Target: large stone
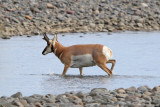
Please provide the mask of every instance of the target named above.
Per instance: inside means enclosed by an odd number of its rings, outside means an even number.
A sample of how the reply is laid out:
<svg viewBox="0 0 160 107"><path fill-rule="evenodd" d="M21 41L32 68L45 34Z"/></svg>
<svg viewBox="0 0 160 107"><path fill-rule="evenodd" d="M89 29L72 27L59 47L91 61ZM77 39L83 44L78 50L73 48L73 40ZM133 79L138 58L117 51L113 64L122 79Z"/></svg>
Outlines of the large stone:
<svg viewBox="0 0 160 107"><path fill-rule="evenodd" d="M71 98L73 99L71 100L72 102L73 103L77 105L83 105L82 99L80 99L80 98L76 96L72 96Z"/></svg>
<svg viewBox="0 0 160 107"><path fill-rule="evenodd" d="M29 20L32 20L32 17L27 15L24 17Z"/></svg>
<svg viewBox="0 0 160 107"><path fill-rule="evenodd" d="M20 101L22 105L23 103L23 106L26 106L28 104L26 100L22 99Z"/></svg>
<svg viewBox="0 0 160 107"><path fill-rule="evenodd" d="M143 24L141 23L137 23L137 26L142 28L143 26Z"/></svg>
<svg viewBox="0 0 160 107"><path fill-rule="evenodd" d="M46 107L60 107L60 104L54 103L48 103L47 102Z"/></svg>
<svg viewBox="0 0 160 107"><path fill-rule="evenodd" d="M132 87L126 89L126 92L133 92L133 94L136 90L136 88L132 86Z"/></svg>
<svg viewBox="0 0 160 107"><path fill-rule="evenodd" d="M143 94L142 98L147 101L151 101L152 100L150 96L144 95Z"/></svg>
<svg viewBox="0 0 160 107"><path fill-rule="evenodd" d="M4 39L10 39L10 36L6 35L2 35L1 38Z"/></svg>
<svg viewBox="0 0 160 107"><path fill-rule="evenodd" d="M59 99L60 103L69 103L70 102L68 98L61 98Z"/></svg>
<svg viewBox="0 0 160 107"><path fill-rule="evenodd" d="M142 7L148 7L148 4L146 3L141 3Z"/></svg>
<svg viewBox="0 0 160 107"><path fill-rule="evenodd" d="M86 97L86 94L82 93L83 92L78 92L76 95L80 98L82 99Z"/></svg>
<svg viewBox="0 0 160 107"><path fill-rule="evenodd" d="M96 89L92 89L90 93L88 93L92 96L101 95L108 93L107 89L105 88L94 88Z"/></svg>
<svg viewBox="0 0 160 107"><path fill-rule="evenodd" d="M47 8L51 9L55 9L57 8L50 3L47 3Z"/></svg>
<svg viewBox="0 0 160 107"><path fill-rule="evenodd" d="M100 103L88 103L90 104L86 104L85 107L99 107L100 105Z"/></svg>
<svg viewBox="0 0 160 107"><path fill-rule="evenodd" d="M141 86L136 89L141 92L145 92L148 91L147 87L145 86Z"/></svg>
<svg viewBox="0 0 160 107"><path fill-rule="evenodd" d="M65 12L68 14L74 15L76 13L74 11L68 10Z"/></svg>
<svg viewBox="0 0 160 107"><path fill-rule="evenodd" d="M67 19L65 18L64 15L59 14L58 16L57 14L57 18L59 21L63 21Z"/></svg>
<svg viewBox="0 0 160 107"><path fill-rule="evenodd" d="M86 103L90 103L93 102L93 98L90 96L87 96L81 100Z"/></svg>
<svg viewBox="0 0 160 107"><path fill-rule="evenodd" d="M43 107L41 103L40 102L36 102L34 105L37 107Z"/></svg>
<svg viewBox="0 0 160 107"><path fill-rule="evenodd" d="M21 92L17 92L17 93L12 95L11 97L15 98L19 98L19 99L24 97L22 97L22 93Z"/></svg>
<svg viewBox="0 0 160 107"><path fill-rule="evenodd" d="M122 94L125 93L125 89L121 88L120 88L116 90L118 91L117 92Z"/></svg>
<svg viewBox="0 0 160 107"><path fill-rule="evenodd" d="M129 101L134 102L138 99L138 97L131 95L125 97L125 101Z"/></svg>
<svg viewBox="0 0 160 107"><path fill-rule="evenodd" d="M94 14L98 15L99 14L99 10L95 10L94 13Z"/></svg>
<svg viewBox="0 0 160 107"><path fill-rule="evenodd" d="M117 94L116 97L119 98L124 98L128 96L127 94Z"/></svg>
<svg viewBox="0 0 160 107"><path fill-rule="evenodd" d="M14 105L20 107L24 107L24 106L19 100L15 100L11 103Z"/></svg>
<svg viewBox="0 0 160 107"><path fill-rule="evenodd" d="M39 100L39 99L34 98L30 97L27 97L29 98L26 98L26 100L29 104L33 104Z"/></svg>
<svg viewBox="0 0 160 107"><path fill-rule="evenodd" d="M160 96L153 96L152 99L152 104L159 105L160 105Z"/></svg>
<svg viewBox="0 0 160 107"><path fill-rule="evenodd" d="M76 106L72 103L62 103L61 102L60 107L73 107Z"/></svg>
<svg viewBox="0 0 160 107"><path fill-rule="evenodd" d="M160 91L160 86L156 86L151 90L154 91Z"/></svg>

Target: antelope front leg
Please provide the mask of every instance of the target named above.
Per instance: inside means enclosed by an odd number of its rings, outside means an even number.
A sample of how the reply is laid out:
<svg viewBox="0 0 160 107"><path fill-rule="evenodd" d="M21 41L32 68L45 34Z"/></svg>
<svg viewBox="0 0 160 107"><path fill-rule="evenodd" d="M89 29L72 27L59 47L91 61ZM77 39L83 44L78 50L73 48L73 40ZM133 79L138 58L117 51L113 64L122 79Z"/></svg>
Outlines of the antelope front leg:
<svg viewBox="0 0 160 107"><path fill-rule="evenodd" d="M62 75L65 75L69 67L68 65L65 65Z"/></svg>
<svg viewBox="0 0 160 107"><path fill-rule="evenodd" d="M82 72L83 68L81 67L79 68L80 74L80 76L82 76Z"/></svg>

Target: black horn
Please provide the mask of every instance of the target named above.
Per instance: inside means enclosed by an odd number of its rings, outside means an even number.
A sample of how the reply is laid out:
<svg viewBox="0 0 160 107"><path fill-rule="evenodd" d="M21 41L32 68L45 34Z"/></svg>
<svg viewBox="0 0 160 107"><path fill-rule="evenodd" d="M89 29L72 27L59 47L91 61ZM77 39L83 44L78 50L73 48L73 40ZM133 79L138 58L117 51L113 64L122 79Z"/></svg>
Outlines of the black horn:
<svg viewBox="0 0 160 107"><path fill-rule="evenodd" d="M46 33L47 32L43 33L44 38L43 39L48 43L49 42L49 38L48 38Z"/></svg>

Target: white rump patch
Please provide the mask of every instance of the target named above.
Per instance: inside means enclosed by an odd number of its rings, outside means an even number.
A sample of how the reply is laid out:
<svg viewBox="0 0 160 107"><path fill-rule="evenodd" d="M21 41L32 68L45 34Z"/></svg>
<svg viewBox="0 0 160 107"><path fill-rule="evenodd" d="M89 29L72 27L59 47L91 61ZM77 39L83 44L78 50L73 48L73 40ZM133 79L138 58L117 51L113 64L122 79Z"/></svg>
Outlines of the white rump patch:
<svg viewBox="0 0 160 107"><path fill-rule="evenodd" d="M69 67L73 68L86 67L93 66L97 64L95 63L91 54L85 54L83 55L71 56L71 66Z"/></svg>
<svg viewBox="0 0 160 107"><path fill-rule="evenodd" d="M109 47L103 46L103 50L102 51L105 56L107 60L107 61L111 59L112 57L112 53L111 49L107 48Z"/></svg>

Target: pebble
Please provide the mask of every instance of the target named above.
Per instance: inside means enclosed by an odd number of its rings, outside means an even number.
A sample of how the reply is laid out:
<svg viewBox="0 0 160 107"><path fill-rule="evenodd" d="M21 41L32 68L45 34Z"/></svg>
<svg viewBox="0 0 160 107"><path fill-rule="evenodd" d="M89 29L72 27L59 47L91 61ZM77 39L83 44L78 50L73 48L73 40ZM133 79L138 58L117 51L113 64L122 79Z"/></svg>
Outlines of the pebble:
<svg viewBox="0 0 160 107"><path fill-rule="evenodd" d="M152 89L151 89L147 86L141 86L136 89L135 87L131 87L126 89L122 88L117 89L113 90L108 90L104 88L96 88L87 93L79 92L68 92L63 94L57 95L56 96L51 94L43 95L34 94L34 95L28 97L24 97L23 98L22 93L18 92L14 94L10 97L6 97L2 96L0 99L0 107L25 107L71 107L117 107L124 107L122 106L131 107L159 107L160 105L160 90L159 92L160 86L156 86ZM130 93L130 92L134 92L135 93Z"/></svg>
<svg viewBox="0 0 160 107"><path fill-rule="evenodd" d="M93 0L88 1L78 0L75 1L71 0L61 0L60 2L56 1L49 0L45 1L40 0L40 1L27 1L22 0L18 1L12 0L1 0L0 13L0 37L4 39L9 39L9 37L17 35L34 35L41 34L45 32L52 34L57 33L79 32L83 33L88 32L107 32L132 31L151 31L160 30L160 21L159 23L160 15L159 17L160 9L160 4L159 0L149 0L145 1L129 0L117 0L119 1L111 0L97 0L93 1Z"/></svg>

